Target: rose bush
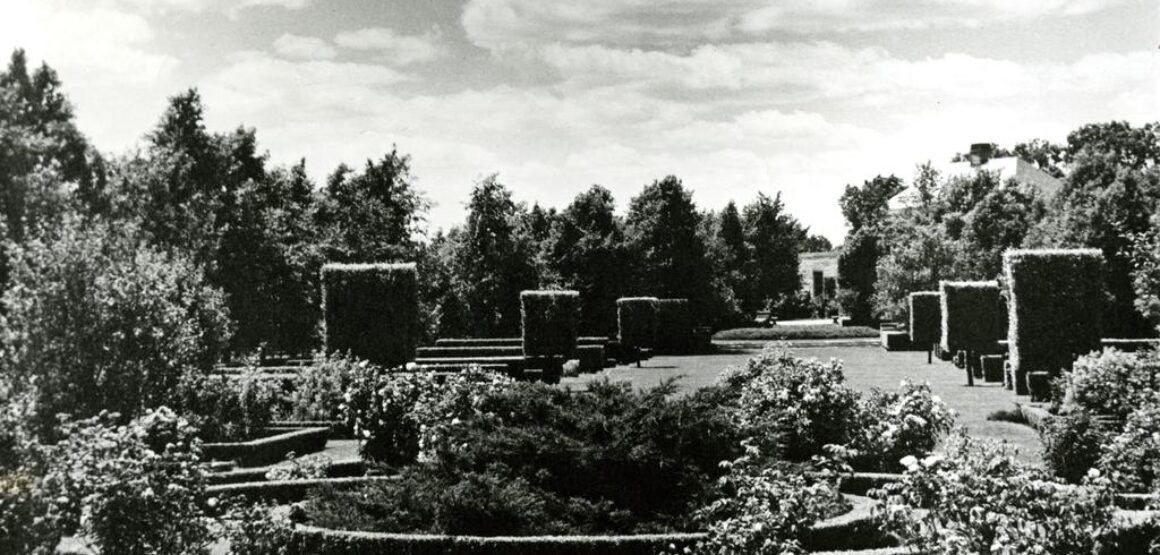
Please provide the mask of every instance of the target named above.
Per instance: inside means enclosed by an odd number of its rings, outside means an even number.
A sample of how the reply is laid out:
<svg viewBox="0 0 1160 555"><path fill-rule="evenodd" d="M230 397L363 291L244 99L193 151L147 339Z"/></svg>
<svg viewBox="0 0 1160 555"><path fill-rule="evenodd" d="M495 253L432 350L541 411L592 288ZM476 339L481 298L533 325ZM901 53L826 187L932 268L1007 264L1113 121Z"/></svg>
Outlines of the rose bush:
<svg viewBox="0 0 1160 555"><path fill-rule="evenodd" d="M861 412L859 423L845 453L845 458L857 468L896 472L903 470L899 462L906 455L924 456L932 451L940 438L951 431L954 424L955 414L940 398L932 393L928 383L917 384L903 379L898 391L893 392L874 389L868 399L863 399L859 405Z"/></svg>

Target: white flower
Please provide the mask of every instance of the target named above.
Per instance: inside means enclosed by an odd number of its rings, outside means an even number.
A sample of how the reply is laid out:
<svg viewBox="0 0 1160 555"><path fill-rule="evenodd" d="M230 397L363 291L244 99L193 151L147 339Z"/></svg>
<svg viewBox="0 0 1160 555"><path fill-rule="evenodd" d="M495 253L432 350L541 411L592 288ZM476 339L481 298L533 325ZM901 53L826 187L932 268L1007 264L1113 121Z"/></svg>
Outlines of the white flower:
<svg viewBox="0 0 1160 555"><path fill-rule="evenodd" d="M1087 477L1091 479L1098 479L1101 475L1101 471L1095 468L1090 468L1087 473Z"/></svg>
<svg viewBox="0 0 1160 555"><path fill-rule="evenodd" d="M922 465L926 467L930 467L944 460L943 456L935 455L931 455L923 459Z"/></svg>
<svg viewBox="0 0 1160 555"><path fill-rule="evenodd" d="M901 464L909 470L913 470L917 469L918 465L918 461L916 457L911 455L908 455L900 460L900 464Z"/></svg>

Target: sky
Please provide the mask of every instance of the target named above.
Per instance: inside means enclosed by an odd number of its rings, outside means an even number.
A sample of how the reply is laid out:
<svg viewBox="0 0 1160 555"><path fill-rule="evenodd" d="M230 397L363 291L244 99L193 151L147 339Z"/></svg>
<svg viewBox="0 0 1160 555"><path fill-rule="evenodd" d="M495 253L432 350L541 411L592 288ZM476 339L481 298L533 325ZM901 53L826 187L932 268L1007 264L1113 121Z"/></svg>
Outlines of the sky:
<svg viewBox="0 0 1160 555"><path fill-rule="evenodd" d="M434 204L429 216L431 228L447 228L462 221L473 182L495 172L518 201L562 208L594 183L612 190L622 212L644 185L670 174L680 177L701 209L720 210L730 199L745 205L760 193L781 194L788 210L813 231L839 243L846 229L836 201L846 185L893 173L909 180L920 162L942 163L979 141L1009 146L1034 138L1063 141L1070 130L1087 123L1124 119L1136 125L1160 119L1160 3L1153 0L651 0L4 0L0 5L0 51L20 47L59 71L83 132L104 152L121 155L137 149L173 95L194 86L202 93L209 130L255 127L260 145L277 165L305 159L311 176L319 183L341 162L357 168L397 147L411 156L416 185Z"/></svg>

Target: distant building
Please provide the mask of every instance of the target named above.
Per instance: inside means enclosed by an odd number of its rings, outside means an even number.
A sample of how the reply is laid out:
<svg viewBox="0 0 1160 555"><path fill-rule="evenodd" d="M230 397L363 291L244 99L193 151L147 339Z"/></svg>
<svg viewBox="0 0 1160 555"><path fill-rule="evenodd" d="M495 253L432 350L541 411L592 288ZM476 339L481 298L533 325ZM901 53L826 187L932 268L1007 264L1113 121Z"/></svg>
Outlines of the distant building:
<svg viewBox="0 0 1160 555"><path fill-rule="evenodd" d="M801 280L801 290L810 293L811 297L824 292L826 278L838 278L838 258L841 250L836 249L832 251L804 253L799 253L799 276Z"/></svg>
<svg viewBox="0 0 1160 555"><path fill-rule="evenodd" d="M1062 181L1054 177L1027 161L1016 156L993 157L993 146L988 143L973 143L966 161L954 162L935 167L942 179L969 178L980 172L989 172L997 174L1001 183L1013 178L1018 183L1035 187L1042 193L1045 199L1049 200L1062 189ZM892 210L897 210L912 204L914 194L912 190L907 190L891 199L889 205Z"/></svg>

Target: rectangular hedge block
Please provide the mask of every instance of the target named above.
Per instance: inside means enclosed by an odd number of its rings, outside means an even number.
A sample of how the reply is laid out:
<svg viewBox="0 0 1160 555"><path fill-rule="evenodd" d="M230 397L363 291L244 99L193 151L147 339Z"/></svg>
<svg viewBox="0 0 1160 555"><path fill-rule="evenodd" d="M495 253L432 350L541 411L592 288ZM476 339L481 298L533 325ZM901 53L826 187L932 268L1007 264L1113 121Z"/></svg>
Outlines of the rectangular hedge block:
<svg viewBox="0 0 1160 555"><path fill-rule="evenodd" d="M941 340L941 293L933 291L928 292L917 292L909 294L909 330L911 342L917 345L930 347Z"/></svg>
<svg viewBox="0 0 1160 555"><path fill-rule="evenodd" d="M1100 348L1100 324L1105 302L1104 260L1100 251L1093 249L1070 250L1012 250L1004 254L1005 285L1008 293L1009 325L1009 359L1017 389L1025 383L1028 372L1046 372L1056 377L1065 369L1070 369L1075 357Z"/></svg>
<svg viewBox="0 0 1160 555"><path fill-rule="evenodd" d="M529 357L571 357L576 349L580 315L580 302L579 293L575 291L523 291L520 296L521 306L523 355Z"/></svg>
<svg viewBox="0 0 1160 555"><path fill-rule="evenodd" d="M982 355L981 362L984 382L1004 382L1004 368L1005 360L1002 355Z"/></svg>
<svg viewBox="0 0 1160 555"><path fill-rule="evenodd" d="M384 366L400 366L412 360L418 339L418 296L416 264L325 264L321 271L324 324L324 343L327 353L347 352L356 357Z"/></svg>
<svg viewBox="0 0 1160 555"><path fill-rule="evenodd" d="M909 345L909 337L906 332L889 330L882 330L880 333L880 341L883 348L888 351L897 351L906 350Z"/></svg>
<svg viewBox="0 0 1160 555"><path fill-rule="evenodd" d="M595 373L603 370L605 366L605 350L603 346L597 345L583 345L576 348L576 356L579 362L580 370L583 373Z"/></svg>
<svg viewBox="0 0 1160 555"><path fill-rule="evenodd" d="M657 316L655 344L658 350L674 353L682 353L688 351L691 347L693 328L692 318L687 299L658 299L657 304Z"/></svg>
<svg viewBox="0 0 1160 555"><path fill-rule="evenodd" d="M998 350L998 342L1006 337L1007 320L1006 309L998 283L994 281L978 282L958 282L942 281L940 285L941 335L940 342L943 348L950 351L965 350L987 353L992 353Z"/></svg>
<svg viewBox="0 0 1160 555"><path fill-rule="evenodd" d="M627 347L650 348L654 346L657 332L658 312L658 299L654 297L631 297L617 299L617 308L619 335L619 340L622 345Z"/></svg>

